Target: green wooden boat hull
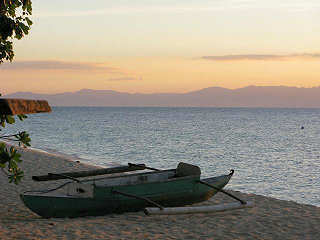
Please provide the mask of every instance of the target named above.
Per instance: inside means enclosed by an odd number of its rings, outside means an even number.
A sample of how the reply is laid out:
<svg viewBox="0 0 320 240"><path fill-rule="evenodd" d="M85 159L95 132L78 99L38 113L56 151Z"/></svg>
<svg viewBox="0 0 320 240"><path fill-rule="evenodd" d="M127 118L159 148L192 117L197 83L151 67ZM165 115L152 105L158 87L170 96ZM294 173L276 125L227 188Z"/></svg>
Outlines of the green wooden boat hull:
<svg viewBox="0 0 320 240"><path fill-rule="evenodd" d="M169 179L165 181L127 185L100 187L93 184L93 197L88 197L82 198L65 195L58 196L53 196L49 194L45 194L25 193L20 195L23 202L28 208L37 214L45 218L55 217L55 218L91 216L96 216L114 213L132 212L141 210L152 205L146 201L114 193L114 191L118 191L138 196L147 198L165 207L174 207L187 205L204 201L213 196L218 191L200 183L199 184L200 176L188 176L177 178ZM221 189L228 183L232 175L230 174L201 180L213 185L218 188Z"/></svg>

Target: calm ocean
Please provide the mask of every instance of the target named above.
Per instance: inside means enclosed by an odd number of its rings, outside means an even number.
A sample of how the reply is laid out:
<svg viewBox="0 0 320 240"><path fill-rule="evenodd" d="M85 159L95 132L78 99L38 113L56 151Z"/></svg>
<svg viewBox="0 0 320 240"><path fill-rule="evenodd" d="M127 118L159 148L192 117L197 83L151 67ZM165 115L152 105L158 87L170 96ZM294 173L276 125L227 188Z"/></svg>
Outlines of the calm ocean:
<svg viewBox="0 0 320 240"><path fill-rule="evenodd" d="M275 109L223 108L163 108L143 107L139 108L113 107L54 107L52 113L46 114L31 115L23 124L19 123L6 129L11 132L22 129L30 132L32 139L32 147L48 151L58 152L71 155L93 164L107 166L111 163L125 164L129 162L138 163L144 163L155 168L174 168L181 161L201 166L203 176L214 176L228 173L230 169L235 169L235 174L227 187L236 190L269 196L282 199L320 206L320 109Z"/></svg>

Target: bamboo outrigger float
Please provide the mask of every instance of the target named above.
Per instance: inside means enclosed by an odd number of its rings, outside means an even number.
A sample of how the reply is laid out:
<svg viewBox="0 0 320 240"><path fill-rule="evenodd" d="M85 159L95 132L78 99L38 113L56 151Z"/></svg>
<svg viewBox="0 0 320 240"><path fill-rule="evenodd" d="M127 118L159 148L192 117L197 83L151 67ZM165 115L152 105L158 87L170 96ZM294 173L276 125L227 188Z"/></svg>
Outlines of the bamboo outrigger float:
<svg viewBox="0 0 320 240"><path fill-rule="evenodd" d="M221 189L230 181L234 171L232 169L230 174L200 180L200 176L201 172L199 167L184 163L180 163L176 169L164 170L159 170L147 167L143 164L130 164L126 166L104 169L99 169L98 172L90 171L74 172L55 174L50 174L42 176L34 176L33 179L37 181L46 181L62 179L69 179L73 180L64 183L60 186L54 189L42 191L29 191L20 195L22 200L26 206L39 215L46 218L57 217L70 217L93 216L103 215L111 213L119 213L145 210L145 214L174 214L173 207L178 207L178 214L191 212L189 210L186 212L180 207L187 205L204 201L210 198L215 194L220 191L225 193L240 201L241 207L252 206ZM102 177L91 179L79 180L78 177L93 176L108 173L135 171L149 169L154 171L114 176Z"/></svg>

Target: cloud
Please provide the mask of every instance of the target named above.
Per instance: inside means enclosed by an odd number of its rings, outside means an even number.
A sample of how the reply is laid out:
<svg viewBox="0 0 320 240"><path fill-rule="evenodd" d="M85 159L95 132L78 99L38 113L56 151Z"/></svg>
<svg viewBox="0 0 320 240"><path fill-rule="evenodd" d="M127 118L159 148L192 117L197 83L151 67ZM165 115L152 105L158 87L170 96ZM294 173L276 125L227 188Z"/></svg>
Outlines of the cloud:
<svg viewBox="0 0 320 240"><path fill-rule="evenodd" d="M320 54L317 53L313 54L308 53L305 53L301 54L294 54L282 55L262 54L254 54L234 55L228 55L204 56L200 58L203 59L215 61L225 61L244 60L257 60L268 61L291 60L299 58L300 59L319 59L320 61Z"/></svg>
<svg viewBox="0 0 320 240"><path fill-rule="evenodd" d="M139 80L137 78L133 77L120 77L116 78L110 78L106 80L108 81L124 81ZM140 79L141 81L141 78Z"/></svg>
<svg viewBox="0 0 320 240"><path fill-rule="evenodd" d="M4 63L0 66L0 70L4 69L5 70L66 70L87 71L98 71L96 70L103 71L113 73L119 71L116 68L103 66L102 64L96 63L76 62L54 61L15 61L17 62L9 63Z"/></svg>

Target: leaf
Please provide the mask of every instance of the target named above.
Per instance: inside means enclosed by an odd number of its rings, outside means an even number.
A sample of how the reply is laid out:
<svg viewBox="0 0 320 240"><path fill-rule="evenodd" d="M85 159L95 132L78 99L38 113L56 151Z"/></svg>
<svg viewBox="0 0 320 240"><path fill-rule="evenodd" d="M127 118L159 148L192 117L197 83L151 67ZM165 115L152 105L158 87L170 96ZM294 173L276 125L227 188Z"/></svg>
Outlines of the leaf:
<svg viewBox="0 0 320 240"><path fill-rule="evenodd" d="M0 146L0 152L2 150L6 147L5 143L2 143L1 141Z"/></svg>
<svg viewBox="0 0 320 240"><path fill-rule="evenodd" d="M28 133L24 131L25 132L21 132L15 136L14 136L19 142L19 146L20 144L21 143L26 146L31 146L30 141L31 143L31 139Z"/></svg>
<svg viewBox="0 0 320 240"><path fill-rule="evenodd" d="M14 175L10 175L8 176L9 182L10 183L12 183L14 180Z"/></svg>
<svg viewBox="0 0 320 240"><path fill-rule="evenodd" d="M28 25L31 26L33 23L27 16L25 19Z"/></svg>
<svg viewBox="0 0 320 240"><path fill-rule="evenodd" d="M11 160L11 157L7 150L6 146L5 148L1 148L0 151L0 161L1 163L5 163Z"/></svg>
<svg viewBox="0 0 320 240"><path fill-rule="evenodd" d="M11 115L10 115L6 115L6 122L10 124L16 123L15 122L14 116L13 118Z"/></svg>
<svg viewBox="0 0 320 240"><path fill-rule="evenodd" d="M16 149L14 147L10 147L10 151L11 155L14 155L16 153Z"/></svg>
<svg viewBox="0 0 320 240"><path fill-rule="evenodd" d="M27 118L27 116L23 114L18 114L20 115L17 115L20 121L22 121Z"/></svg>
<svg viewBox="0 0 320 240"><path fill-rule="evenodd" d="M23 162L22 161L21 156L22 155L17 153L14 157L14 160L19 163Z"/></svg>
<svg viewBox="0 0 320 240"><path fill-rule="evenodd" d="M21 181L24 176L24 172L19 169L17 169L17 171L13 174L8 175L9 183L15 182L13 183L17 184Z"/></svg>
<svg viewBox="0 0 320 240"><path fill-rule="evenodd" d="M9 163L8 167L9 165L9 171L11 172L15 172L15 171L17 168L18 167L16 162L14 160L13 162L11 158L10 160Z"/></svg>
<svg viewBox="0 0 320 240"><path fill-rule="evenodd" d="M19 28L23 31L23 33L27 35L29 30L29 27L26 25L20 22L21 23L18 23Z"/></svg>

